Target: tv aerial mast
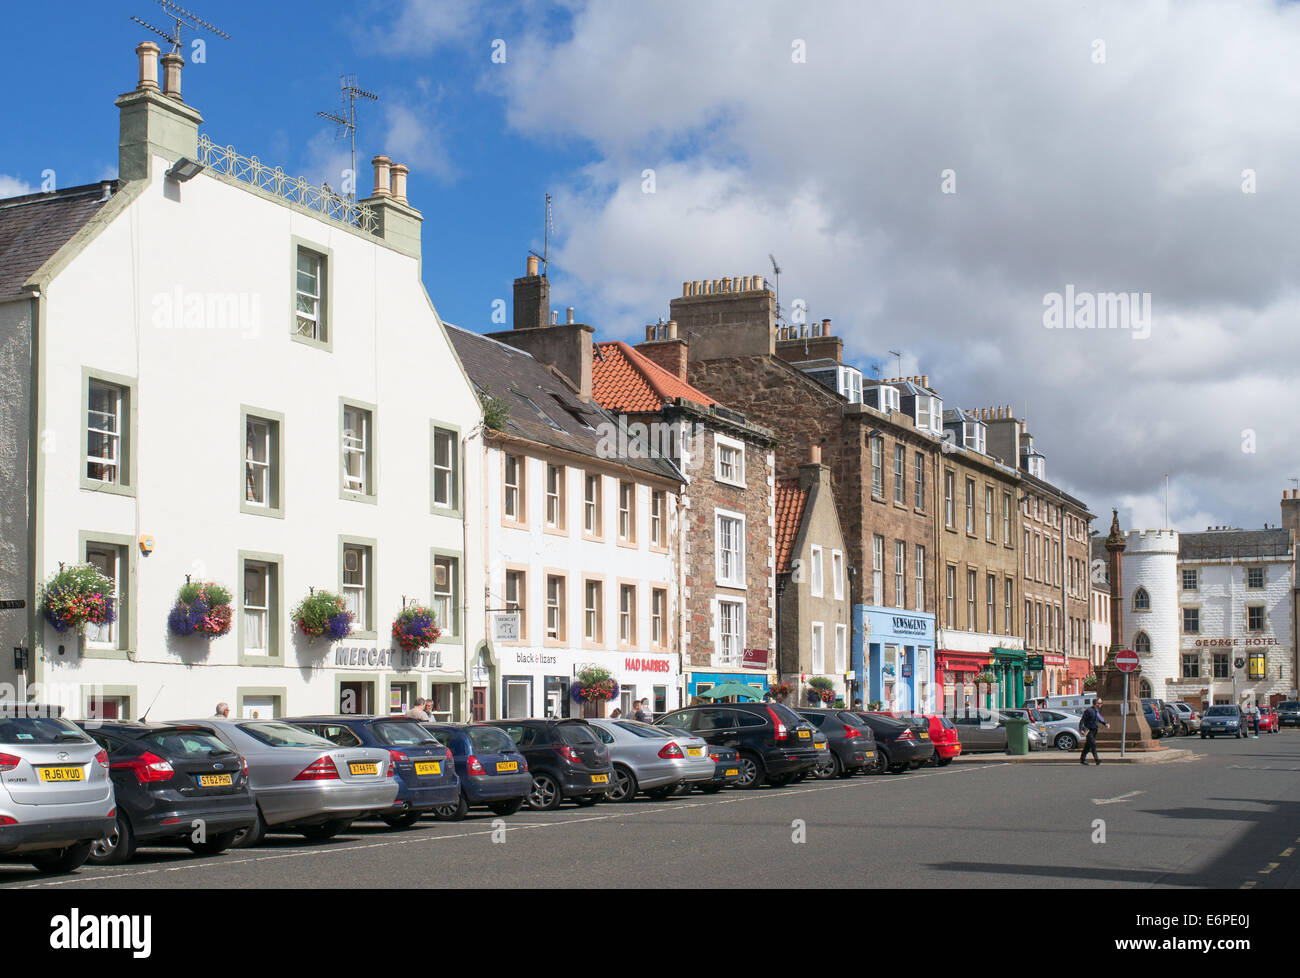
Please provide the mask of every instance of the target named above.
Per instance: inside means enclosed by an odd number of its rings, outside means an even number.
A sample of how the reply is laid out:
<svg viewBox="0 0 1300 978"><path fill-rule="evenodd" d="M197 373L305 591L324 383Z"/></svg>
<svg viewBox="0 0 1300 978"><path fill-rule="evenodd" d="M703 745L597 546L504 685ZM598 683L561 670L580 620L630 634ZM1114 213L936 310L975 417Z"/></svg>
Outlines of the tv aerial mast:
<svg viewBox="0 0 1300 978"><path fill-rule="evenodd" d="M547 275L549 246L549 234L553 232L552 194L546 193L545 198L544 249L541 255L530 249L529 253L540 260L542 267L542 275Z"/></svg>
<svg viewBox="0 0 1300 978"><path fill-rule="evenodd" d="M379 95L359 88L357 84L357 75L353 73L340 75L340 100L341 106L338 112L330 112L320 111L316 113L319 117L335 123L338 127L336 138L348 137L350 141L350 164L354 185L356 180L356 138L357 124L356 107L358 100L379 101ZM355 200L355 191L350 197Z"/></svg>
<svg viewBox="0 0 1300 978"><path fill-rule="evenodd" d="M171 31L162 30L139 18L132 15L131 19L171 44L171 53L179 53L182 45L182 29L189 29L193 31L205 30L223 39L230 39L229 35L192 12L181 7L169 0L157 0L166 17L174 21L174 26Z"/></svg>
<svg viewBox="0 0 1300 978"><path fill-rule="evenodd" d="M782 322L782 315L779 297L779 277L782 271L773 255L769 252L769 259L773 267L775 288L774 289L776 304L775 314L777 323Z"/></svg>

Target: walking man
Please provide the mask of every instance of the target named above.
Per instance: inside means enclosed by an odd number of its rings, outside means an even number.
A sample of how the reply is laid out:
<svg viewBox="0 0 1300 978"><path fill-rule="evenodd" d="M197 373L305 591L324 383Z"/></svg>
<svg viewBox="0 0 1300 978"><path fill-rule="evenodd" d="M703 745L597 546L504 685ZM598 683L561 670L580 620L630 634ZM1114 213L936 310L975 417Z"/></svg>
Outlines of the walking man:
<svg viewBox="0 0 1300 978"><path fill-rule="evenodd" d="M1086 765L1087 754L1091 751L1095 766L1099 766L1100 760L1096 746L1096 735L1101 724L1109 728L1109 723L1105 721L1100 711L1103 701L1099 698L1085 710L1080 720L1080 731L1086 734L1084 745L1080 757L1080 764Z"/></svg>

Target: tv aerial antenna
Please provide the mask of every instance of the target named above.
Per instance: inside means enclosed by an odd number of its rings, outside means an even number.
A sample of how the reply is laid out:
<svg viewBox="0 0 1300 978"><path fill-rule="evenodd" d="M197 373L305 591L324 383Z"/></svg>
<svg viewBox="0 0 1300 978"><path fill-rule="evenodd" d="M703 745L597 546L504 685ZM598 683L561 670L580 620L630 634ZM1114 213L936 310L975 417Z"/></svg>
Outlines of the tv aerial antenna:
<svg viewBox="0 0 1300 978"><path fill-rule="evenodd" d="M357 123L356 108L358 100L379 102L379 95L358 87L356 73L340 75L340 109L336 112L319 111L315 113L320 117L332 122L338 127L336 138L347 137L350 141L350 164L354 186L356 179L356 141ZM355 192L349 196L355 199Z"/></svg>
<svg viewBox="0 0 1300 978"><path fill-rule="evenodd" d="M897 372L896 376L900 378L902 377L902 369L901 365L902 355L900 351L889 350L888 353L897 358Z"/></svg>
<svg viewBox="0 0 1300 978"><path fill-rule="evenodd" d="M205 30L223 39L230 39L229 35L192 12L168 0L157 0L166 17L174 21L174 28L170 31L162 30L133 15L130 19L154 33L172 45L172 53L178 53L182 45L182 28L194 31Z"/></svg>
<svg viewBox="0 0 1300 978"><path fill-rule="evenodd" d="M542 275L547 275L549 246L549 234L553 232L552 196L548 192L545 197L544 247L542 255L530 249L529 253L540 260L542 265Z"/></svg>
<svg viewBox="0 0 1300 978"><path fill-rule="evenodd" d="M782 271L773 255L769 252L769 259L773 267L774 275L776 310L775 308L776 320L779 324L782 320L782 315L779 297L779 277Z"/></svg>

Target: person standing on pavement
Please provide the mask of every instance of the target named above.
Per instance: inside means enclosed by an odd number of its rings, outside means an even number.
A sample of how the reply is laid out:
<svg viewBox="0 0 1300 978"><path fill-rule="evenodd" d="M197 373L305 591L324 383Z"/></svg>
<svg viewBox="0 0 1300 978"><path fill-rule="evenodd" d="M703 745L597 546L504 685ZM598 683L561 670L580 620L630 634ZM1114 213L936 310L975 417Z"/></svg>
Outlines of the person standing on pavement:
<svg viewBox="0 0 1300 978"><path fill-rule="evenodd" d="M649 723L653 723L653 717L648 708L648 700L636 700L634 718L640 722Z"/></svg>
<svg viewBox="0 0 1300 978"><path fill-rule="evenodd" d="M426 699L416 700L412 707L406 712L405 716L421 722L428 722L432 719L427 709L432 703Z"/></svg>
<svg viewBox="0 0 1300 978"><path fill-rule="evenodd" d="M1084 745L1080 757L1080 764L1086 765L1087 754L1091 751L1095 766L1099 766L1100 760L1096 746L1096 736L1099 726L1104 725L1109 729L1109 723L1105 721L1100 711L1103 702L1099 697L1093 704L1085 709L1080 722L1080 731L1086 734Z"/></svg>
<svg viewBox="0 0 1300 978"><path fill-rule="evenodd" d="M1253 739L1258 739L1259 735L1260 712L1257 706L1251 706L1250 709L1252 729L1253 731L1252 735Z"/></svg>
<svg viewBox="0 0 1300 978"><path fill-rule="evenodd" d="M230 712L230 705L224 701L217 704L214 716L218 718L228 719Z"/></svg>

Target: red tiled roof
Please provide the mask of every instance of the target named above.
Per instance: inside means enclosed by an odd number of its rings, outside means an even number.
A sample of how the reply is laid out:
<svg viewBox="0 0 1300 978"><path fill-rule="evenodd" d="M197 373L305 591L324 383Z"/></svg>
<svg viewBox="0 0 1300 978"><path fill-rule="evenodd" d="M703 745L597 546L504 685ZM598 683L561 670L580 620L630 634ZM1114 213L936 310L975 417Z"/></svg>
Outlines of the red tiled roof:
<svg viewBox="0 0 1300 978"><path fill-rule="evenodd" d="M595 399L603 408L615 414L657 413L667 403L680 398L708 407L718 404L715 399L682 380L622 341L596 343L599 354L592 359L592 392Z"/></svg>
<svg viewBox="0 0 1300 978"><path fill-rule="evenodd" d="M775 524L776 574L789 573L793 547L800 526L807 498L807 492L800 489L798 478L778 479L775 485Z"/></svg>

